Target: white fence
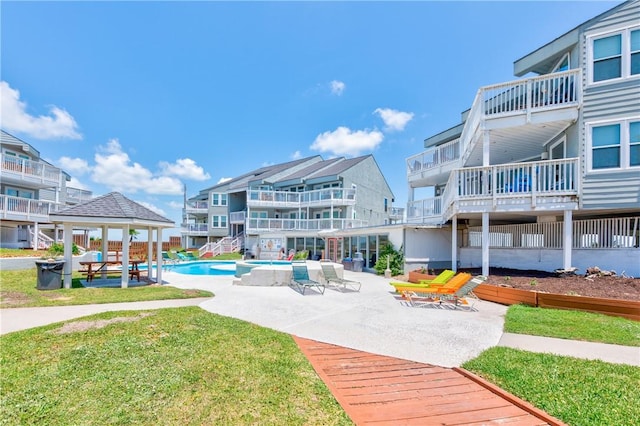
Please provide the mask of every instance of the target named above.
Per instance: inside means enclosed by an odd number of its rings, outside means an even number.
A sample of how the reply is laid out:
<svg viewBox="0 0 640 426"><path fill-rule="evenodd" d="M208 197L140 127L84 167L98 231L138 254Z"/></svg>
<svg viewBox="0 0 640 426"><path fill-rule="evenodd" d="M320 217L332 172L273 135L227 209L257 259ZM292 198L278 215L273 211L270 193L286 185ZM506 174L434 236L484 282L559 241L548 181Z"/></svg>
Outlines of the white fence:
<svg viewBox="0 0 640 426"><path fill-rule="evenodd" d="M573 230L572 249L597 249L636 248L640 247L640 217L625 217L621 218L611 218L573 221ZM563 245L563 222L550 222L510 225L494 225L489 227L489 243L491 248L512 248L561 249ZM462 247L482 247L482 226L470 227L463 235Z"/></svg>

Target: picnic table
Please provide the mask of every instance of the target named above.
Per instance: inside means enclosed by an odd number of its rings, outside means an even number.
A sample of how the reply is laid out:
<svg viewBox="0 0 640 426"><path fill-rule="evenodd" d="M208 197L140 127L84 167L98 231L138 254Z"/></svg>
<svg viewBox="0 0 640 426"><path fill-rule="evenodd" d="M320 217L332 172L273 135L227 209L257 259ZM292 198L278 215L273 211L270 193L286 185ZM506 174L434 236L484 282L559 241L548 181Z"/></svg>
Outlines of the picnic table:
<svg viewBox="0 0 640 426"><path fill-rule="evenodd" d="M121 275L123 271L122 262L118 261L112 261L109 260L105 261L82 261L78 263L87 269L81 271L87 278L87 282L91 282L96 274ZM139 264L144 262L141 260L131 260L129 263L131 267L128 272L131 280L135 276L138 282L140 281L140 275Z"/></svg>

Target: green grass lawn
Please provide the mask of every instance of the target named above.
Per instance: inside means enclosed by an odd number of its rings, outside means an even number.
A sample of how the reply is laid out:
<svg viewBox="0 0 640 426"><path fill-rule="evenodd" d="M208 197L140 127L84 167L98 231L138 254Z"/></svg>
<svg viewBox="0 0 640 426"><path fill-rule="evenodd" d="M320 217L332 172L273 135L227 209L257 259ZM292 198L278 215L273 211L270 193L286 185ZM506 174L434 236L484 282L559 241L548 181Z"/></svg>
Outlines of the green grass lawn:
<svg viewBox="0 0 640 426"><path fill-rule="evenodd" d="M37 272L35 267L28 270L18 270L0 271L0 308L32 307L37 306L53 306L76 305L98 303L110 303L202 297L211 297L212 293L200 290L190 290L180 289L166 285L152 285L140 287L120 288L84 288L80 283L81 274L77 271L73 273L72 280L73 284L71 289L41 290L36 289L37 279Z"/></svg>
<svg viewBox="0 0 640 426"><path fill-rule="evenodd" d="M56 424L111 425L119 424L205 425L254 424L277 425L326 425L351 424L349 418L320 379L290 336L245 322L209 313L195 307L150 311L130 311L112 312L1 336L0 375L0 423L25 425Z"/></svg>
<svg viewBox="0 0 640 426"><path fill-rule="evenodd" d="M640 322L623 318L579 311L562 310L532 307L521 305L511 305L506 313L504 331L506 332L569 339L632 346L640 346Z"/></svg>
<svg viewBox="0 0 640 426"><path fill-rule="evenodd" d="M592 426L615 425L619 426L640 424L640 368L632 366L613 364L600 361L586 360L554 355L533 353L505 347L494 347L485 351L475 359L463 364L463 368L471 371L570 425Z"/></svg>

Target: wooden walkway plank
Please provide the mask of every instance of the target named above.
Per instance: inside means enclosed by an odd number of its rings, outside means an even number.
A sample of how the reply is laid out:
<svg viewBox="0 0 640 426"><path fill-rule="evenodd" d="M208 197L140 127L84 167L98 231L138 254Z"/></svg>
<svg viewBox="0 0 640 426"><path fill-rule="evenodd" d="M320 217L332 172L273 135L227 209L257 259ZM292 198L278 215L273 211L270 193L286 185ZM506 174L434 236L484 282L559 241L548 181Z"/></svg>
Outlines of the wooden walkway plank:
<svg viewBox="0 0 640 426"><path fill-rule="evenodd" d="M508 424L513 426L564 425L563 423L540 410L465 370L457 368L447 368L364 352L292 336L315 370L356 425L467 425Z"/></svg>

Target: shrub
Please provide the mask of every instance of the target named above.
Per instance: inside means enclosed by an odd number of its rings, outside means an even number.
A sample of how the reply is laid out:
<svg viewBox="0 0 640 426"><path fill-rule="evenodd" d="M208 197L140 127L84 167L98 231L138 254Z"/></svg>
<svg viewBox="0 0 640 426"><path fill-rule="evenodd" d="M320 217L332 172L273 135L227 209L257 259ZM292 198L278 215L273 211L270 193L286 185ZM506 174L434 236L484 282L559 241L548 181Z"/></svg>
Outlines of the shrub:
<svg viewBox="0 0 640 426"><path fill-rule="evenodd" d="M64 245L61 243L54 243L56 242L52 243L48 250L49 257L50 256L62 256L64 253ZM77 255L79 254L79 250L78 246L74 243L73 242L72 249L72 253L73 255Z"/></svg>
<svg viewBox="0 0 640 426"><path fill-rule="evenodd" d="M389 267L392 276L403 274L404 258L401 246L400 250L395 250L392 244L389 243L382 246L380 252L380 256L374 267L378 275L383 275L387 267L387 259L389 259Z"/></svg>

